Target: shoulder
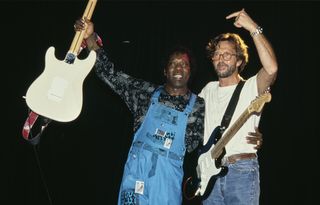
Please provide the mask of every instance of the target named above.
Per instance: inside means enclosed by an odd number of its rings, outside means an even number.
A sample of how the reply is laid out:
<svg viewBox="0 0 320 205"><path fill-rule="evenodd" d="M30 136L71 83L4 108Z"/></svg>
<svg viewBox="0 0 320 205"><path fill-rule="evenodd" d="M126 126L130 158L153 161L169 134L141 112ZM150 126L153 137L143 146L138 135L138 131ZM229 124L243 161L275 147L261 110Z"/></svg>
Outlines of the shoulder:
<svg viewBox="0 0 320 205"><path fill-rule="evenodd" d="M257 75L253 75L255 76L252 76L249 78L245 80L245 84L250 85L255 84L256 86L257 82Z"/></svg>
<svg viewBox="0 0 320 205"><path fill-rule="evenodd" d="M251 77L246 80L245 81L244 87L247 89L251 89L256 90L258 89L257 84L257 75L255 75Z"/></svg>
<svg viewBox="0 0 320 205"><path fill-rule="evenodd" d="M200 105L204 105L205 103L204 98L200 97L201 96L196 96L196 103Z"/></svg>
<svg viewBox="0 0 320 205"><path fill-rule="evenodd" d="M244 96L246 97L244 98L252 99L252 97L254 97L258 95L257 77L257 76L258 75L255 75L251 77L246 80L245 79L245 83L243 87L244 92L241 92L241 95Z"/></svg>
<svg viewBox="0 0 320 205"><path fill-rule="evenodd" d="M202 113L203 112L204 114L205 108L205 100L201 97L196 95L196 98L193 110L195 111L193 112L198 112Z"/></svg>
<svg viewBox="0 0 320 205"><path fill-rule="evenodd" d="M219 82L217 81L211 81L209 82L204 86L202 90L212 89L213 88L217 87Z"/></svg>
<svg viewBox="0 0 320 205"><path fill-rule="evenodd" d="M217 88L219 84L218 85L218 81L211 81L207 83L202 89L199 94L200 97L204 98L208 93L212 93L213 89L214 91L216 87Z"/></svg>

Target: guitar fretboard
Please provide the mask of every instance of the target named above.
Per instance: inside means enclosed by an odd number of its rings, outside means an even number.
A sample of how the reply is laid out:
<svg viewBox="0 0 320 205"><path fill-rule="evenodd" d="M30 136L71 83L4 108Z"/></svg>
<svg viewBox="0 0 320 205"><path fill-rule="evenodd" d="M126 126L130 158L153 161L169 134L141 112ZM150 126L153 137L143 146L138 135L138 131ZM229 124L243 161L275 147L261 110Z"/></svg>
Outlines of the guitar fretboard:
<svg viewBox="0 0 320 205"><path fill-rule="evenodd" d="M65 61L68 63L73 63L73 62L75 58L78 54L79 50L83 40L85 32L85 30L81 30L83 31L76 31L76 33L74 37L70 47L67 55L66 56ZM90 20L91 18L97 2L97 0L88 0L88 2L85 10L83 14L82 19L86 19Z"/></svg>

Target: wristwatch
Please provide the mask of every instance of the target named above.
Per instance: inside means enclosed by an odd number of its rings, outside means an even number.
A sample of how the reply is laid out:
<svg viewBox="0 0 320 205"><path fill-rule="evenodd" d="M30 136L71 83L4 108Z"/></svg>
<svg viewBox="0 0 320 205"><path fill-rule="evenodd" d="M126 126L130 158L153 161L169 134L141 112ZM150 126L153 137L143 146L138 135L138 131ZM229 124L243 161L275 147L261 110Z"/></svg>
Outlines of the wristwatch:
<svg viewBox="0 0 320 205"><path fill-rule="evenodd" d="M252 32L251 33L252 38L253 37L259 34L263 33L263 28L259 26Z"/></svg>

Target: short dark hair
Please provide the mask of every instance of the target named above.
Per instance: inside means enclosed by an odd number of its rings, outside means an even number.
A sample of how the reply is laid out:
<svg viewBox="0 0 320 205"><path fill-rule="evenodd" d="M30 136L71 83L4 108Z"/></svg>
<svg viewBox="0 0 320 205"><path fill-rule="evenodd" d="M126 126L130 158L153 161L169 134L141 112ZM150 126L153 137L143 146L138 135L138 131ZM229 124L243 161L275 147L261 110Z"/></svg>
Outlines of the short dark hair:
<svg viewBox="0 0 320 205"><path fill-rule="evenodd" d="M209 41L206 47L207 54L210 60L215 51L219 42L223 41L227 41L235 45L237 59L238 59L242 60L242 64L239 67L238 73L239 72L240 73L244 68L248 62L249 58L247 47L248 49L248 47L238 34L232 33L223 33L225 34L221 34L214 38L209 40Z"/></svg>

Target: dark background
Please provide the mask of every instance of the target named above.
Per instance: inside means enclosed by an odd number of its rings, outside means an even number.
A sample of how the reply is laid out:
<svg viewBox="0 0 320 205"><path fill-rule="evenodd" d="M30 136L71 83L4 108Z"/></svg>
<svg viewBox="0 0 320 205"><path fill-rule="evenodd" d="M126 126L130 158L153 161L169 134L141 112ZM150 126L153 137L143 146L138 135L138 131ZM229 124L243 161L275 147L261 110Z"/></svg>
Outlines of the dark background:
<svg viewBox="0 0 320 205"><path fill-rule="evenodd" d="M315 1L268 1L262 2L242 1L109 1L98 0L93 19L97 33L99 33L114 62L128 74L160 84L163 78L160 62L165 50L177 43L182 43L193 49L198 61L198 70L191 88L197 94L208 81L217 79L209 62L205 57L205 46L209 38L223 32L237 32L242 36L249 46L250 61L242 75L247 78L257 72L260 66L252 40L247 31L233 27L233 20L225 20L225 15L244 8L255 21L264 28L264 33L270 40L277 54L279 66L278 78L272 89L272 101L265 106L260 128L264 136L264 144L259 154L261 177L261 205L290 204L319 204L318 190L319 134L318 124L319 52L319 19L320 3ZM87 1L25 1L0 1L1 15L1 74L2 127L0 155L1 182L0 204L27 205L52 205L91 204L116 204L123 167L131 141L132 131L132 117L121 100L91 72L83 83L83 108L79 117L74 121L67 123L51 122L42 137L39 145L35 148L26 142L20 135L28 110L23 98L29 85L38 77L45 67L44 56L47 49L53 45L56 50L56 57L62 61L70 46L74 35L73 27L74 21L82 15Z"/></svg>

